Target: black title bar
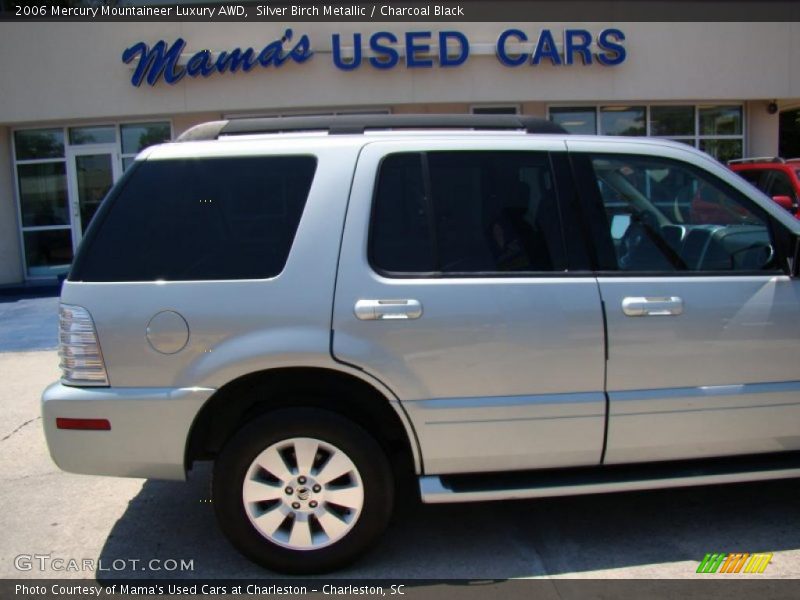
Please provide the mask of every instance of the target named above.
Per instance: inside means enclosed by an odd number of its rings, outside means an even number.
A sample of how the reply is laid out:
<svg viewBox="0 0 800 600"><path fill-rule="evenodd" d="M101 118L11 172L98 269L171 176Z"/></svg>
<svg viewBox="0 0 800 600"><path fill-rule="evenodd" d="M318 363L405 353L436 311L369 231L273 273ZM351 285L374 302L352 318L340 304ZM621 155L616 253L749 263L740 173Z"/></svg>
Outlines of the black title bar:
<svg viewBox="0 0 800 600"><path fill-rule="evenodd" d="M563 21L576 22L781 22L800 21L800 3L796 0L484 0L397 1L368 2L265 0L258 2L150 3L121 0L102 2L87 0L48 2L12 1L0 0L0 20L8 22L53 21L113 22L118 21L270 22L454 22L544 22Z"/></svg>

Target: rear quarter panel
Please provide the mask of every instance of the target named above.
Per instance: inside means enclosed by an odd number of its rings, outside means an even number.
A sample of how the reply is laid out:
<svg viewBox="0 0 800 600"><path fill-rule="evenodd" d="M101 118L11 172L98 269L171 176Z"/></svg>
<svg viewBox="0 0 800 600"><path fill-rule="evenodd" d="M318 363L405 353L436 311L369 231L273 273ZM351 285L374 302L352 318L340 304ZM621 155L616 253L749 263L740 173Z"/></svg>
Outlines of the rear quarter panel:
<svg viewBox="0 0 800 600"><path fill-rule="evenodd" d="M94 319L112 387L201 387L217 388L242 375L258 370L283 366L332 366L329 349L331 310L339 246L351 180L360 145L345 139L318 146L299 140L272 142L256 141L172 144L150 154L148 160L199 156L316 154L317 170L285 268L277 277L263 280L193 281L103 283L65 282L61 302L86 307ZM185 347L175 354L161 354L151 347L146 337L147 324L155 314L167 310L179 313L189 326L189 339Z"/></svg>

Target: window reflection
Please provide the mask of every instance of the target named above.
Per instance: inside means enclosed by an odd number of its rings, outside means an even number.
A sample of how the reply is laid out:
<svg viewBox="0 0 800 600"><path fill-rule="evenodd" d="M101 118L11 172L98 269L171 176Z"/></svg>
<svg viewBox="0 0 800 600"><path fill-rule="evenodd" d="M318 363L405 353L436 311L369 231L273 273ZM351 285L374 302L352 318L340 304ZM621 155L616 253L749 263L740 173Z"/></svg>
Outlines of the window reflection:
<svg viewBox="0 0 800 600"><path fill-rule="evenodd" d="M68 225L70 221L68 206L65 162L53 162L51 163L24 164L18 165L19 185L22 221L23 227L57 225Z"/></svg>
<svg viewBox="0 0 800 600"><path fill-rule="evenodd" d="M645 117L646 108L643 106L636 106L632 107L601 107L600 112L600 118L601 134L606 135L633 136L642 136L646 134Z"/></svg>
<svg viewBox="0 0 800 600"><path fill-rule="evenodd" d="M120 128L122 140L122 154L135 154L152 145L162 143L170 139L170 128L169 123L163 122L158 123L142 123L122 125Z"/></svg>
<svg viewBox="0 0 800 600"><path fill-rule="evenodd" d="M16 131L14 134L16 154L17 160L56 158L64 157L64 139L63 130L59 129L40 129L38 130L32 130Z"/></svg>

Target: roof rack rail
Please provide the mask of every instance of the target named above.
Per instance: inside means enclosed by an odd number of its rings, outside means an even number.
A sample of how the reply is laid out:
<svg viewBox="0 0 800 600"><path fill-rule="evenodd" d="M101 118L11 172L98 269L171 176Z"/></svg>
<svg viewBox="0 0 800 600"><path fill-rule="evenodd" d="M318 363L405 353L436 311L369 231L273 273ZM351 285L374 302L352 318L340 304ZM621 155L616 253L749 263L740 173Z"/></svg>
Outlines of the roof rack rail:
<svg viewBox="0 0 800 600"><path fill-rule="evenodd" d="M729 160L727 164L729 165L738 164L749 164L761 162L780 163L784 163L787 161L780 157L748 157L746 158Z"/></svg>
<svg viewBox="0 0 800 600"><path fill-rule="evenodd" d="M327 131L330 135L353 134L363 134L366 130L375 129L470 129L493 130L523 130L528 133L537 134L564 134L568 132L560 126L543 118L519 115L427 114L403 114L399 115L349 115L248 118L214 121L201 124L191 128L179 136L177 142L212 140L227 136L306 131Z"/></svg>

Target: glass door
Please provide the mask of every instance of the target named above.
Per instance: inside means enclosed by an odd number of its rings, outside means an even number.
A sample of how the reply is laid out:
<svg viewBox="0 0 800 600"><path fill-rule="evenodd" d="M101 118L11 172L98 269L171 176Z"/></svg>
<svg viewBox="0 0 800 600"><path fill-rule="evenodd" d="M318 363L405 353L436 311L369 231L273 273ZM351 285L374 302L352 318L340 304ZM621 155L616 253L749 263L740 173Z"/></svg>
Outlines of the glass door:
<svg viewBox="0 0 800 600"><path fill-rule="evenodd" d="M69 148L67 152L67 164L69 172L70 190L70 204L72 216L73 244L76 249L89 225L101 202L113 184L120 177L121 172L116 144L93 144L75 148Z"/></svg>

